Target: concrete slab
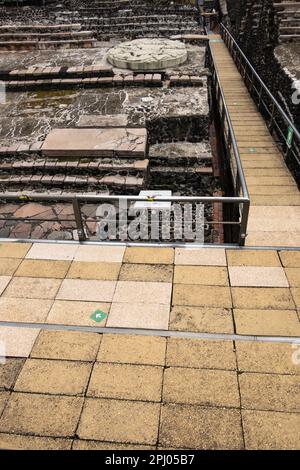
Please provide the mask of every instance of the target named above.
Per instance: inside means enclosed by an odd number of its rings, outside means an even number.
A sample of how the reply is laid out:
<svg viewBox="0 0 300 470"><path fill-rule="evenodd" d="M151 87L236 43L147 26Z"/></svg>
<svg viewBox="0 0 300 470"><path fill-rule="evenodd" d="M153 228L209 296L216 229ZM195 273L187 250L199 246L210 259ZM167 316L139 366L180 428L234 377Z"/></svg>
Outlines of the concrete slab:
<svg viewBox="0 0 300 470"><path fill-rule="evenodd" d="M93 128L98 127L102 128L113 127L126 127L128 123L128 116L125 114L117 114L111 115L105 114L107 115L84 115L80 116L77 126L81 128Z"/></svg>
<svg viewBox="0 0 300 470"><path fill-rule="evenodd" d="M57 157L72 156L113 156L116 154L119 156L144 157L146 152L147 136L147 131L143 128L113 128L99 129L95 128L87 129L77 129L71 128L69 129L54 129L49 133L42 147L42 154L45 156Z"/></svg>

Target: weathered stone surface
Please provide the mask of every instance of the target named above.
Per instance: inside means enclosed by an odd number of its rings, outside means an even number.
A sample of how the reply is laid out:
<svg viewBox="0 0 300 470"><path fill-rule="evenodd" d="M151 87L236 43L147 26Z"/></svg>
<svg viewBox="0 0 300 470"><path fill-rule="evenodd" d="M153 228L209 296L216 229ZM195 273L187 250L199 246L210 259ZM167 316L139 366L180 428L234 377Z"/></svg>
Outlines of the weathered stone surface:
<svg viewBox="0 0 300 470"><path fill-rule="evenodd" d="M186 62L188 56L186 48L184 44L178 41L174 41L163 39L151 39L145 38L119 44L108 52L108 61L113 65L120 68L128 68L132 70L153 70L162 69L168 67L173 67Z"/></svg>
<svg viewBox="0 0 300 470"><path fill-rule="evenodd" d="M86 128L101 127L123 127L127 126L128 122L128 118L126 114L113 114L111 115L108 114L104 115L84 115L80 116L78 123L78 127Z"/></svg>
<svg viewBox="0 0 300 470"><path fill-rule="evenodd" d="M112 156L116 153L120 156L129 156L136 157L145 156L147 136L147 130L142 128L132 128L98 129L94 128L90 129L70 129L53 129L47 137L42 147L42 151L45 156L59 157L64 156L97 156Z"/></svg>

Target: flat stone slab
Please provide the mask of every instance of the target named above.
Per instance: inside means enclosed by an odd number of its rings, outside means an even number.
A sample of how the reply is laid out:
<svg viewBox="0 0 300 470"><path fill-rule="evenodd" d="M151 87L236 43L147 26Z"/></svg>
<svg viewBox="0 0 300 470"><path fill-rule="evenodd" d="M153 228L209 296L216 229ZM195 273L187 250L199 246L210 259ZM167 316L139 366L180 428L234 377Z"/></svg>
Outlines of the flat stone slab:
<svg viewBox="0 0 300 470"><path fill-rule="evenodd" d="M103 127L126 127L128 123L128 118L126 114L116 114L114 115L84 115L80 116L78 123L78 127L84 128Z"/></svg>
<svg viewBox="0 0 300 470"><path fill-rule="evenodd" d="M108 62L118 68L124 68L141 71L148 70L157 70L177 66L186 62L188 55L186 47L182 42L169 40L170 39L150 39L144 38L122 43L111 49L108 54Z"/></svg>
<svg viewBox="0 0 300 470"><path fill-rule="evenodd" d="M144 157L146 152L147 138L147 131L143 128L111 128L99 129L95 128L87 129L69 128L71 129L53 129L47 137L42 147L42 154L45 156L57 157L74 156L87 156L91 157L108 156L113 156L116 154L119 156L129 156L133 158L138 157Z"/></svg>

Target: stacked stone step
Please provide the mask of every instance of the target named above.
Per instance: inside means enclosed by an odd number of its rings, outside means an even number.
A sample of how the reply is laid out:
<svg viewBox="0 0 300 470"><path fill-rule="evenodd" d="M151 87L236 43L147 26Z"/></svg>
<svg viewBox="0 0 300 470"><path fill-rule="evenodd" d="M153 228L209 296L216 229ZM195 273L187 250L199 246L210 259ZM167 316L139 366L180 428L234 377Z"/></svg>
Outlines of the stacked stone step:
<svg viewBox="0 0 300 470"><path fill-rule="evenodd" d="M300 41L300 0L296 1L285 1L277 2L279 1L274 2L274 7L277 13L279 24L279 42L296 41Z"/></svg>
<svg viewBox="0 0 300 470"><path fill-rule="evenodd" d="M49 26L33 24L34 25L0 25L0 51L44 50L64 48L90 48L96 46L96 40L93 36L93 32L89 31L81 31L81 24L71 24L55 25Z"/></svg>

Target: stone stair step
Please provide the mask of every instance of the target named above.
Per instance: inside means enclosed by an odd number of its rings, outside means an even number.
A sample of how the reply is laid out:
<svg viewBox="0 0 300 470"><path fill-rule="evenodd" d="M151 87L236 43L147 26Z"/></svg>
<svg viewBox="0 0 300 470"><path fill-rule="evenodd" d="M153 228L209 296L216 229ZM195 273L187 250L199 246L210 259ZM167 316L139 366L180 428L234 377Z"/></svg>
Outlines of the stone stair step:
<svg viewBox="0 0 300 470"><path fill-rule="evenodd" d="M89 48L96 47L97 39L92 39L78 40L66 40L44 41L5 41L0 42L0 50L5 51L11 51L34 50L44 50L66 48Z"/></svg>
<svg viewBox="0 0 300 470"><path fill-rule="evenodd" d="M25 24L20 25L14 24L0 25L0 34L14 32L41 32L66 31L80 31L81 27L81 23L76 23L74 24L46 24L48 25L42 24Z"/></svg>

